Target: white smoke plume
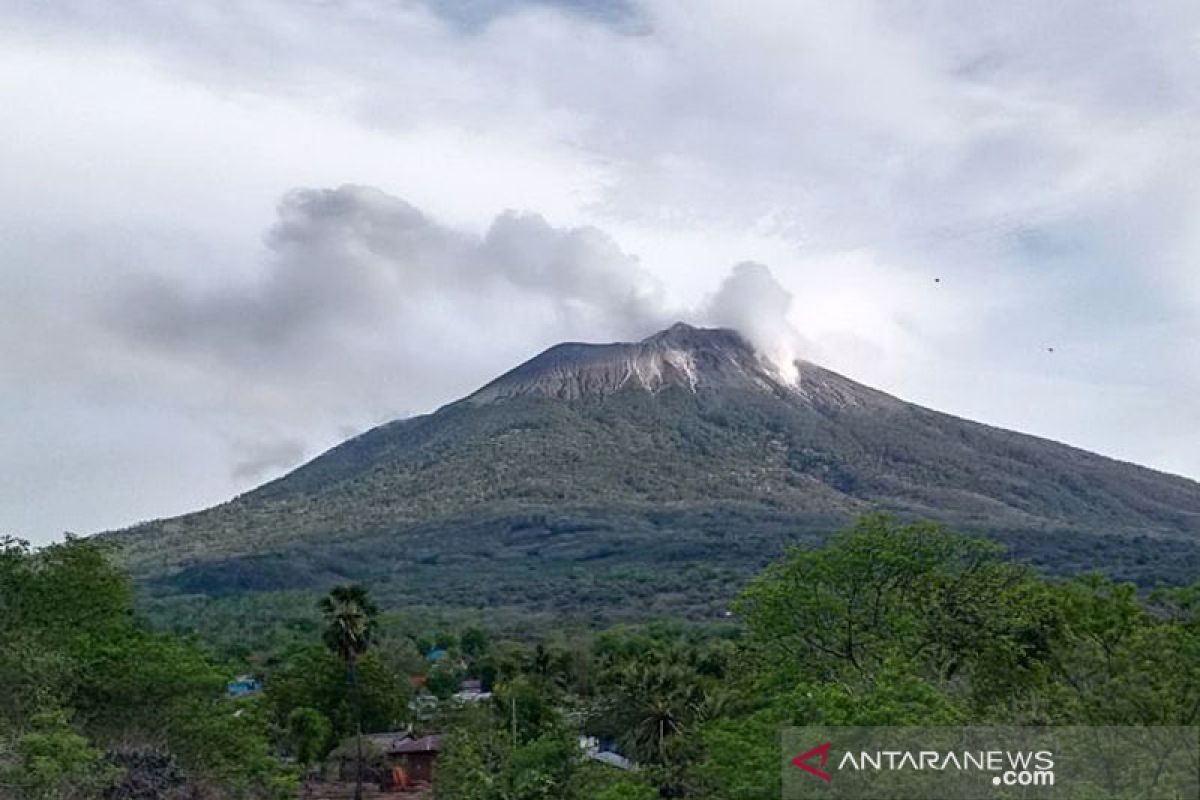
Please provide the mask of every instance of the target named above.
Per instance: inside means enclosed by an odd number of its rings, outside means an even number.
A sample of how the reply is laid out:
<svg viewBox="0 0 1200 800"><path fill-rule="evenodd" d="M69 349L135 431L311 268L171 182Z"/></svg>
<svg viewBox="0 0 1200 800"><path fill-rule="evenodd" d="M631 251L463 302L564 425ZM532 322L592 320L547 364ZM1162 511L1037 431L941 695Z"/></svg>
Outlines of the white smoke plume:
<svg viewBox="0 0 1200 800"><path fill-rule="evenodd" d="M787 383L795 383L799 377L798 357L801 351L802 339L787 317L794 297L775 278L767 266L754 262L741 262L736 265L710 298L702 313L703 318L710 323L738 330L752 343L761 358L768 362Z"/></svg>

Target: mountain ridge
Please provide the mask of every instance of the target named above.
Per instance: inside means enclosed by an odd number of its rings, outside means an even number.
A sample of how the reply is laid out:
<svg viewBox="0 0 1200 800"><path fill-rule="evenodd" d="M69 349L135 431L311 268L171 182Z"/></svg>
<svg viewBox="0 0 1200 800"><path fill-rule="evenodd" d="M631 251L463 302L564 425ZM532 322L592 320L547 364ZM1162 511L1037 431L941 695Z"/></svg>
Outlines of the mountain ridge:
<svg viewBox="0 0 1200 800"><path fill-rule="evenodd" d="M735 331L677 325L638 342L598 345L567 343L550 348L463 398L426 415L391 422L346 441L275 481L210 509L109 534L138 575L159 592L241 592L353 579L394 584L395 601L411 602L414 596L467 603L475 582L497 585L489 602L558 603L526 597L534 584L553 598L581 579L629 589L621 575L649 566L668 583L690 569L709 570L732 581L791 543L813 542L861 513L883 510L909 517L927 517L1008 541L1020 555L1055 570L1095 567L1150 583L1200 562L1200 484L1046 440L984 425L914 405L808 362L798 362L799 379L791 384ZM690 605L705 582L678 588Z"/></svg>

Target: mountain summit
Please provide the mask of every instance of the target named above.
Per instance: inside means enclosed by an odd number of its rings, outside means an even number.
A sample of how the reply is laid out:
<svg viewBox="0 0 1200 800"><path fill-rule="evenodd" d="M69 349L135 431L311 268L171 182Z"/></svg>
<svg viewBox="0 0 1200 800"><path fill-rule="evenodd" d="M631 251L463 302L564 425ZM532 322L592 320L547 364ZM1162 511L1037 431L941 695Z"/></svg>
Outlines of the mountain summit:
<svg viewBox="0 0 1200 800"><path fill-rule="evenodd" d="M901 405L897 399L844 378L809 362L796 362L799 378L789 381L781 368L759 354L739 332L725 328L699 328L679 321L670 327L638 342L601 344L565 343L554 346L504 374L466 398L463 402L479 404L518 397L542 397L569 401L633 390L654 393L677 388L692 392L749 392L773 395L782 402L803 402L830 407L845 405L885 407Z"/></svg>
<svg viewBox="0 0 1200 800"><path fill-rule="evenodd" d="M498 378L466 399L470 402L489 402L497 399L524 396L540 396L571 401L589 395L606 395L628 389L639 389L655 392L674 387L688 390L734 388L771 392L786 391L789 387L773 367L757 355L751 345L737 332L729 329L702 329L680 322L639 342L603 344L563 343L553 347Z"/></svg>
<svg viewBox="0 0 1200 800"><path fill-rule="evenodd" d="M937 520L1004 540L1021 556L1055 572L1097 568L1145 582L1186 578L1200 568L1200 484L1027 435L986 426L913 405L805 361L790 383L736 331L676 325L637 343L555 345L464 398L427 415L394 421L349 440L276 481L208 510L108 534L144 583L157 593L205 594L316 587L335 581L365 580L389 603L502 604L593 613L716 613L743 577L791 543L815 542L858 515L877 510Z"/></svg>

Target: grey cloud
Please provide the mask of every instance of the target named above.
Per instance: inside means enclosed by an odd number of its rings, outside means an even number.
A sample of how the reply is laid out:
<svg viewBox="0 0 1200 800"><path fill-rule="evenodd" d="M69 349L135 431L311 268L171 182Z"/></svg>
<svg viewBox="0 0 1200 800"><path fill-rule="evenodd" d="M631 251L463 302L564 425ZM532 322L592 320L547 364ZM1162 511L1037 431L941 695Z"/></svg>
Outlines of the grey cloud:
<svg viewBox="0 0 1200 800"><path fill-rule="evenodd" d="M144 347L206 355L233 367L261 369L266 365L312 360L325 346L364 334L388 335L393 324L430 299L448 300L463 317L494 299L487 286L540 309L540 316L559 328L585 330L597 326L633 335L650 330L665 319L662 287L632 256L622 251L611 238L594 227L555 228L538 214L502 212L482 237L450 229L433 220L408 203L373 187L343 186L336 189L304 189L291 192L280 204L278 220L266 237L270 255L263 276L251 285L204 291L161 278L141 279L115 302L108 315L112 326Z"/></svg>
<svg viewBox="0 0 1200 800"><path fill-rule="evenodd" d="M593 309L631 332L644 331L657 325L665 319L665 301L663 287L643 269L635 256L624 253L608 235L594 227L559 229L552 227L538 214L519 214L510 211L499 215L488 230L481 247L479 262L493 275L500 274L526 290L554 297L563 313L571 313L571 309Z"/></svg>
<svg viewBox="0 0 1200 800"><path fill-rule="evenodd" d="M202 291L162 277L140 278L115 304L110 317L114 326L136 340L156 348L207 353L232 362L248 357L257 366L259 353L303 356L304 348L346 324L369 326L419 284L456 277L469 242L433 223L408 203L368 187L347 186L334 190L296 190L285 197L278 208L278 221L265 237L271 254L264 276L248 286Z"/></svg>
<svg viewBox="0 0 1200 800"><path fill-rule="evenodd" d="M234 444L239 456L232 470L232 476L238 483L259 482L264 478L282 472L299 464L304 458L306 451L305 442L295 439L286 438L278 440L267 440L241 441Z"/></svg>

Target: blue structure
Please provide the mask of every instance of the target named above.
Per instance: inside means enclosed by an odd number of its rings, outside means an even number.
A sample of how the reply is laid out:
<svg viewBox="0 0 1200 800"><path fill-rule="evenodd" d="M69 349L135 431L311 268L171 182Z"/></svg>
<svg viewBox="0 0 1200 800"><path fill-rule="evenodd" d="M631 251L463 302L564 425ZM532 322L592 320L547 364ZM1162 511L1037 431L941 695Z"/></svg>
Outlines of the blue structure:
<svg viewBox="0 0 1200 800"><path fill-rule="evenodd" d="M245 676L240 676L236 679L227 683L226 690L228 697L242 697L256 693L262 689L262 684L259 680L252 676L247 675Z"/></svg>

